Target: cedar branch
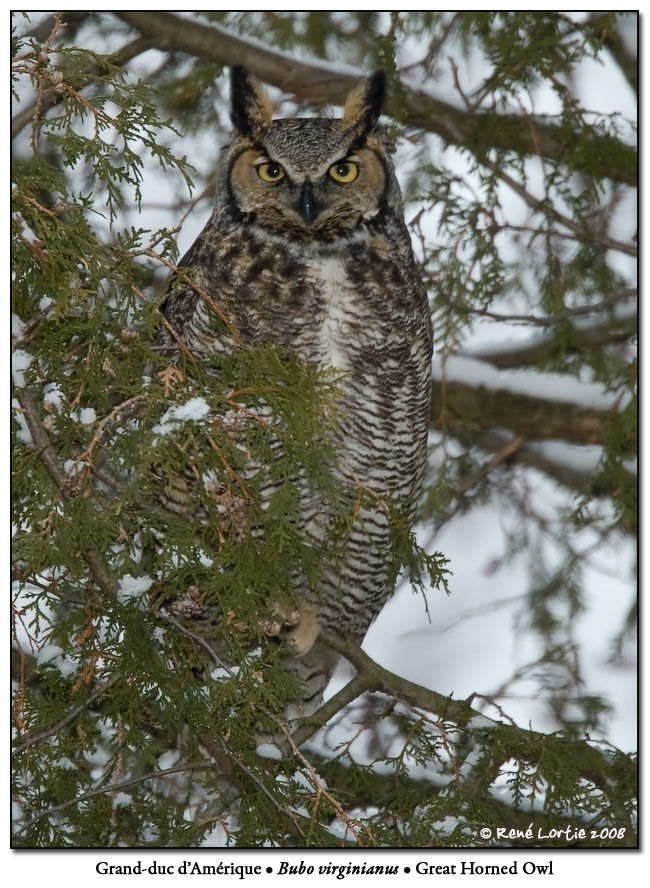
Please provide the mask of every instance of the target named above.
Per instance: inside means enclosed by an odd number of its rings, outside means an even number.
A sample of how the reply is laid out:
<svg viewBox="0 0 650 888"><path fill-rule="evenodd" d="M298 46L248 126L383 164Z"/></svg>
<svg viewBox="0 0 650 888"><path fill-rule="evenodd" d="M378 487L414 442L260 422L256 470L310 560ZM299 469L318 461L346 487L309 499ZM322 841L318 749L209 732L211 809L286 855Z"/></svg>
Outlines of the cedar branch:
<svg viewBox="0 0 650 888"><path fill-rule="evenodd" d="M113 794L126 790L150 780L158 780L172 774L210 770L213 766L211 762L191 762L180 765L176 765L163 770L150 772L121 781L104 785L88 791L79 796L40 812L21 826L15 835L20 835L28 831L35 823L44 818L50 819L55 815L69 808L87 801L100 795Z"/></svg>
<svg viewBox="0 0 650 888"><path fill-rule="evenodd" d="M356 642L328 636L327 643L354 666L357 671L357 684L355 689L363 687L365 691L387 693L416 708L437 714L442 721L452 722L457 730L468 730L474 732L498 732L500 743L500 759L505 762L509 757L520 758L522 745L531 751L538 747L542 756L554 736L498 722L471 707L473 696L465 700L455 700L397 675L382 667L368 656ZM607 796L611 793L611 782L615 779L615 766L601 750L583 740L572 738L570 742L577 752L582 776L600 788ZM308 728L314 728L309 735L322 726L320 708L308 722ZM294 743L298 743L298 730L292 736ZM300 737L303 744L308 737Z"/></svg>
<svg viewBox="0 0 650 888"><path fill-rule="evenodd" d="M106 65L98 64L89 68L77 89L80 90L89 85L99 76L105 75L108 66L121 67L134 58L150 48L148 41L142 37L138 37L114 53L105 57ZM35 117L42 117L45 113L63 100L63 94L50 89L40 95L40 104L38 99L15 114L12 118L11 137L16 137Z"/></svg>
<svg viewBox="0 0 650 888"><path fill-rule="evenodd" d="M85 701L68 712L66 716L54 725L35 735L25 738L21 744L15 747L12 751L14 755L20 755L35 744L55 734L74 719L78 715L90 706L90 704L102 696L116 684L123 677L119 674L114 676L96 689Z"/></svg>
<svg viewBox="0 0 650 888"><path fill-rule="evenodd" d="M50 441L46 431L41 421L36 403L30 392L25 389L18 389L15 393L34 443L34 450L38 454L48 473L57 486L61 495L66 499L70 499L76 495L71 484L71 479L66 473ZM105 568L103 560L98 551L91 547L83 547L81 554L89 568L90 575L98 587L106 594L113 598L117 593L117 584L114 579Z"/></svg>

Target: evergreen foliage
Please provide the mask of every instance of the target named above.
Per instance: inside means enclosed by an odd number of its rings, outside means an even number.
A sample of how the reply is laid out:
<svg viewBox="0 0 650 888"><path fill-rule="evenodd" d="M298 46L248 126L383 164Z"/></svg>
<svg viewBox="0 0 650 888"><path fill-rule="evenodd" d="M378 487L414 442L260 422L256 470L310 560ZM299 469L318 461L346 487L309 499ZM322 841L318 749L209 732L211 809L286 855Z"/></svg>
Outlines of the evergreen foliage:
<svg viewBox="0 0 650 888"><path fill-rule="evenodd" d="M298 846L313 847L564 846L572 842L550 829L584 823L588 836L576 845L606 847L635 845L636 758L600 739L609 702L584 689L573 626L586 605L579 534L585 529L610 546L636 532L636 480L629 467L636 445L634 326L627 323L631 288L629 266L611 256L633 258L633 239L622 239L613 220L631 192L630 127L619 115L594 114L582 107L571 87L572 71L607 51L628 77L630 69L616 13L570 16L552 12L400 13L202 13L178 22L163 41L158 31L174 20L165 12L64 14L31 26L18 18L12 49L16 108L12 230L14 341L13 499L14 643L14 845L23 847ZM481 687L467 702L449 698L393 675L351 645L340 649L357 673L316 715L290 730L283 720L284 707L298 690L283 667L274 606L291 602L294 576L317 578L322 551L304 541L295 522L300 474L321 491L336 516L327 550L343 543L354 505L334 481L327 429L337 422L337 379L272 348L236 348L212 375L188 353L176 368L151 350L169 275L178 274L174 227L134 227L145 177L160 166L179 195L205 183L197 202L209 197L210 156L188 164L182 138L229 128L213 109L235 40L247 41L247 65L265 77L261 46L301 59L337 59L367 70L382 65L393 79L392 134L411 151L405 192L432 304L438 349L446 356L458 349L477 318L529 319L544 341L519 355L519 365L602 383L616 406L573 409L530 395L524 407L506 387L495 394L443 378L434 383L431 471L422 505L422 526L434 543L420 548L413 533L394 518L394 563L418 592L440 594L454 568L436 549L435 534L448 520L494 498L512 511L508 548L495 562L529 552L531 567L524 621L541 641L542 653L529 674L548 700L556 729L544 734L515 725L495 698L496 721L481 713ZM449 54L479 54L487 72L478 91L465 96L455 70L464 116L423 125L404 79L404 44L416 36L425 53L411 67L435 79ZM581 474L536 458L526 442L550 437L603 447L597 471ZM525 512L522 473L541 471L560 483L565 499L555 524ZM186 476L193 508L177 516L159 505L162 484ZM439 164L438 127L447 125L466 174ZM152 45L166 53L145 84L127 65ZM552 120L535 117L533 93L542 84L554 91L559 110ZM310 85L289 66L274 83L299 97ZM90 49L116 28L124 45L110 56ZM612 628L614 652L625 649L635 620L632 612L625 626ZM259 489L269 476L282 483L268 508L260 508ZM544 561L544 540L551 536L563 555L551 566ZM520 220L509 219L504 184L520 199ZM327 740L342 722L355 727L348 740ZM257 746L261 732L275 740L276 756ZM542 837L523 837L533 815ZM313 101L339 101L340 83L327 94ZM477 839L481 825L495 829L492 841ZM476 114L482 118L480 135L469 125ZM493 429L509 429L513 437L499 440ZM318 745L306 742L328 723Z"/></svg>

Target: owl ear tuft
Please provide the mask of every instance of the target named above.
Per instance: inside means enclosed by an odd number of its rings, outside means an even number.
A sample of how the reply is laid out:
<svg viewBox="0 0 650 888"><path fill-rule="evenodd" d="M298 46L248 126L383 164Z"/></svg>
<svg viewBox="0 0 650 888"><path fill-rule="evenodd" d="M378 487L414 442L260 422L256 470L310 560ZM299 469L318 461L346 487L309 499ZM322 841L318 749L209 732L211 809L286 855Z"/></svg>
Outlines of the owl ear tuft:
<svg viewBox="0 0 650 888"><path fill-rule="evenodd" d="M258 130L265 128L271 123L274 109L270 97L260 82L248 72L246 68L240 65L234 65L231 69L231 119L234 127L241 133L247 136Z"/></svg>
<svg viewBox="0 0 650 888"><path fill-rule="evenodd" d="M343 116L343 123L346 128L355 131L356 139L362 139L374 128L381 114L386 94L386 76L383 70L377 70L367 78L360 82L349 94L344 105Z"/></svg>

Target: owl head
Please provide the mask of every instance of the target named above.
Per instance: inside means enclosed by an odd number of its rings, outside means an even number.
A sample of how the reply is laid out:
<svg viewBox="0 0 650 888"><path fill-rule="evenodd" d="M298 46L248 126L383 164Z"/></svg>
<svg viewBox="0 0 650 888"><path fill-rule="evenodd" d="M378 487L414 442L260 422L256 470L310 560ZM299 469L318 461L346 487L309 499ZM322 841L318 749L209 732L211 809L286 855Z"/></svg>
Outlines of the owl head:
<svg viewBox="0 0 650 888"><path fill-rule="evenodd" d="M377 71L359 83L346 99L341 119L309 118L273 119L273 105L263 86L242 66L234 66L231 71L231 116L234 128L234 136L227 158L228 196L238 211L266 228L292 233L306 239L340 235L367 223L394 204L393 194L397 186L388 154L375 130L381 112L386 90L386 79L383 71Z"/></svg>

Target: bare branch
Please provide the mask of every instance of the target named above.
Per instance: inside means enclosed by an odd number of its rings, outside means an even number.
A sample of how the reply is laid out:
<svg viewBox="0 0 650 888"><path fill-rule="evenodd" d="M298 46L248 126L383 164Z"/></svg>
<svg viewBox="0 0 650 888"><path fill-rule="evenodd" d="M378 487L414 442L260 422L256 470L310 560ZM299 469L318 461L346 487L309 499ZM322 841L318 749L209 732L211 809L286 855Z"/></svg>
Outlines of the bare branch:
<svg viewBox="0 0 650 888"><path fill-rule="evenodd" d="M617 305L621 305L637 297L637 289L629 287L603 298L600 302L569 308L549 316L538 316L534 314L508 314L493 312L486 308L457 303L446 297L445 293L437 290L436 299L443 302L461 315L471 315L488 318L499 322L523 324L532 326L549 328L573 319L590 315L598 315Z"/></svg>
<svg viewBox="0 0 650 888"><path fill-rule="evenodd" d="M617 417L616 408L601 410L515 392L504 387L498 389L451 380L434 380L432 399L432 426L460 438L466 438L468 433L503 428L527 440L563 440L578 444L604 444Z"/></svg>
<svg viewBox="0 0 650 888"><path fill-rule="evenodd" d="M546 450L543 443L537 442L522 443L508 458L508 464L528 466L542 472L560 484L580 494L587 493L598 498L609 497L616 493L615 484L595 483L595 476L598 466L598 459L594 459L593 454L581 454L577 448L573 460L562 459ZM468 447L475 447L488 453L500 453L513 439L509 433L495 429L477 432L456 427L452 433L453 437ZM637 484L637 476L631 472L627 472L628 484L633 489Z"/></svg>
<svg viewBox="0 0 650 888"><path fill-rule="evenodd" d="M638 320L635 312L622 316L615 316L595 324L578 327L572 324L568 345L564 340L562 346L562 354L566 355L590 348L598 348L627 341L638 334ZM468 356L483 360L500 369L510 369L520 367L537 365L551 357L557 348L555 339L550 334L529 340L516 347L493 347L469 354Z"/></svg>
<svg viewBox="0 0 650 888"><path fill-rule="evenodd" d="M463 480L459 486L458 493L460 495L473 488L486 478L505 462L509 462L521 447L523 443L523 438L519 437L514 437L503 444L484 465L480 466L479 469Z"/></svg>

